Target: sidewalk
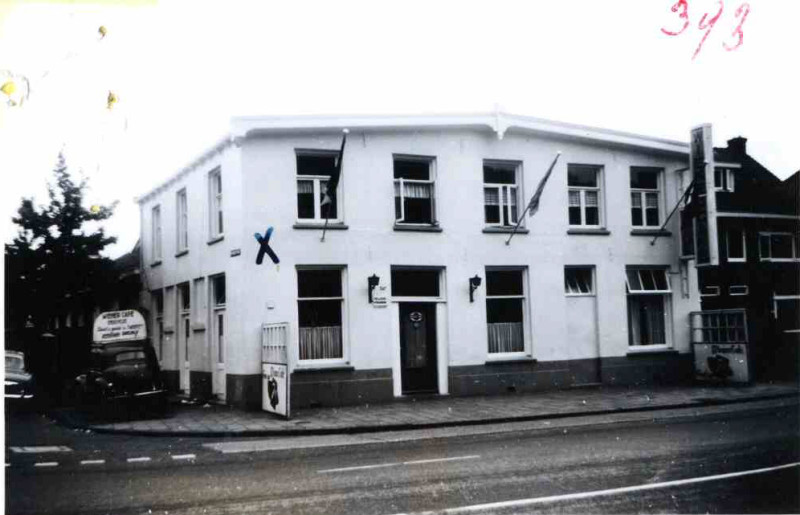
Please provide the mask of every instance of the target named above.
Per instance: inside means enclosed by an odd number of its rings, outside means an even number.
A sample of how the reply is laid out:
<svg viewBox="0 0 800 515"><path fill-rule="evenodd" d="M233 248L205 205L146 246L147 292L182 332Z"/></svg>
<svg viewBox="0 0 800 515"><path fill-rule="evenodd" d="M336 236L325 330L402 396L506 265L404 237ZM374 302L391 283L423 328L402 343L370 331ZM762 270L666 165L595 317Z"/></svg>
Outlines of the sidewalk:
<svg viewBox="0 0 800 515"><path fill-rule="evenodd" d="M77 410L65 409L52 414L62 423L71 427L91 430L95 432L158 436L278 436L358 433L565 418L570 417L737 403L799 396L800 384L785 383L781 384L742 386L626 387L604 386L544 392L485 397L442 397L399 401L387 404L332 408L305 409L294 412L288 421L265 412L241 410L225 406L176 404L165 418L116 421L111 423L91 423Z"/></svg>

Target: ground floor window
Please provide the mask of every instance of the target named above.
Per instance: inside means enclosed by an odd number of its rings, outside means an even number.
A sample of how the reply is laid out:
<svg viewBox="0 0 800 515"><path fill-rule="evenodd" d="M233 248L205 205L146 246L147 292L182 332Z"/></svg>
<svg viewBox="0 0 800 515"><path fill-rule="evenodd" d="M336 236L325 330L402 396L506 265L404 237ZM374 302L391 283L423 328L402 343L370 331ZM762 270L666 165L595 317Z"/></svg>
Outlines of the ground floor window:
<svg viewBox="0 0 800 515"><path fill-rule="evenodd" d="M627 305L628 311L629 345L634 347L638 346L669 345L670 298L671 292L666 269L628 268L626 272Z"/></svg>
<svg viewBox="0 0 800 515"><path fill-rule="evenodd" d="M525 304L524 269L486 269L486 302L488 349L489 354L512 353L520 353L525 351L524 336L524 320Z"/></svg>
<svg viewBox="0 0 800 515"><path fill-rule="evenodd" d="M339 268L327 269L297 269L298 282L299 360L339 360L344 358L343 345L343 314L344 298L342 284L343 269Z"/></svg>

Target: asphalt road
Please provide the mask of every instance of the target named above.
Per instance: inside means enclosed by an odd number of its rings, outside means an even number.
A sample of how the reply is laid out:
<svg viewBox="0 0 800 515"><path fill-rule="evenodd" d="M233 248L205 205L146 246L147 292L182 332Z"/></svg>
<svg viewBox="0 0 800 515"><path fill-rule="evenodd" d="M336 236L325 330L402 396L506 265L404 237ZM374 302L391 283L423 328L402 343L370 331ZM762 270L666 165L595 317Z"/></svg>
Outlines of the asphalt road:
<svg viewBox="0 0 800 515"><path fill-rule="evenodd" d="M6 430L6 513L21 513L368 513L387 514L449 509L456 513L600 512L605 513L767 513L800 511L800 467L790 465L800 462L800 415L797 405L786 401L718 409L711 408L673 417L651 413L639 416L597 418L596 423L553 425L507 425L497 430L450 430L447 435L420 434L418 439L373 437L369 444L346 438L318 437L310 440L149 438L88 434L66 430L37 415L10 416Z"/></svg>

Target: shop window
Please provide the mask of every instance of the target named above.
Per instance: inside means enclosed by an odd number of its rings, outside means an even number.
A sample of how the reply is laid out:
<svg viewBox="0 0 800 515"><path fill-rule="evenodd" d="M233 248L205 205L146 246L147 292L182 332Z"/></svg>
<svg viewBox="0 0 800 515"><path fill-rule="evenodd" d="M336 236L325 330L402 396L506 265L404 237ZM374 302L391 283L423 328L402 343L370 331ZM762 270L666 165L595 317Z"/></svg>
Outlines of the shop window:
<svg viewBox="0 0 800 515"><path fill-rule="evenodd" d="M300 361L317 360L344 360L343 343L343 321L344 299L342 284L343 268L321 268L319 269L297 269L298 285L299 355Z"/></svg>
<svg viewBox="0 0 800 515"><path fill-rule="evenodd" d="M490 355L517 353L525 352L524 333L524 327L526 298L524 284L524 269L486 269L486 302L488 345L488 351Z"/></svg>
<svg viewBox="0 0 800 515"><path fill-rule="evenodd" d="M629 346L636 347L669 346L669 330L671 319L670 304L671 292L666 269L654 268L627 268L626 273L626 281L628 312Z"/></svg>
<svg viewBox="0 0 800 515"><path fill-rule="evenodd" d="M487 226L507 227L516 225L518 213L518 165L511 163L490 162L486 161L483 166L484 196L484 206L485 222Z"/></svg>
<svg viewBox="0 0 800 515"><path fill-rule="evenodd" d="M565 294L569 296L594 295L593 274L593 267L585 267L567 266L564 271L565 279Z"/></svg>
<svg viewBox="0 0 800 515"><path fill-rule="evenodd" d="M394 164L395 218L396 224L417 224L436 225L435 204L435 184L433 170L433 160L429 158L409 157L394 157Z"/></svg>
<svg viewBox="0 0 800 515"><path fill-rule="evenodd" d="M322 205L329 180L336 170L337 153L326 151L306 151L297 153L297 212L298 220L304 222L323 222L326 218L332 221L339 221L338 194L333 196L330 203ZM341 186L337 184L337 193Z"/></svg>
<svg viewBox="0 0 800 515"><path fill-rule="evenodd" d="M660 208L661 203L660 194L661 169L656 168L632 167L630 171L631 205L632 225L639 228L659 228L661 223Z"/></svg>
<svg viewBox="0 0 800 515"><path fill-rule="evenodd" d="M569 164L568 169L568 209L570 226L581 227L599 228L602 223L601 200L601 167L595 166Z"/></svg>

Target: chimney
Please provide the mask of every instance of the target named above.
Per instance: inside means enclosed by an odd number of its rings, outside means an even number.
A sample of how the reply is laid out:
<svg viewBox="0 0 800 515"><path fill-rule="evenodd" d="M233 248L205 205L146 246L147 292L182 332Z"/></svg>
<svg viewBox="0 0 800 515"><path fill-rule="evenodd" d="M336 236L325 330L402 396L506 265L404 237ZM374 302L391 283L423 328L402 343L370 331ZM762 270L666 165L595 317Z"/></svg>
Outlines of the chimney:
<svg viewBox="0 0 800 515"><path fill-rule="evenodd" d="M730 139L727 143L728 149L732 152L737 156L743 157L746 153L746 146L747 138L741 137L742 136Z"/></svg>

